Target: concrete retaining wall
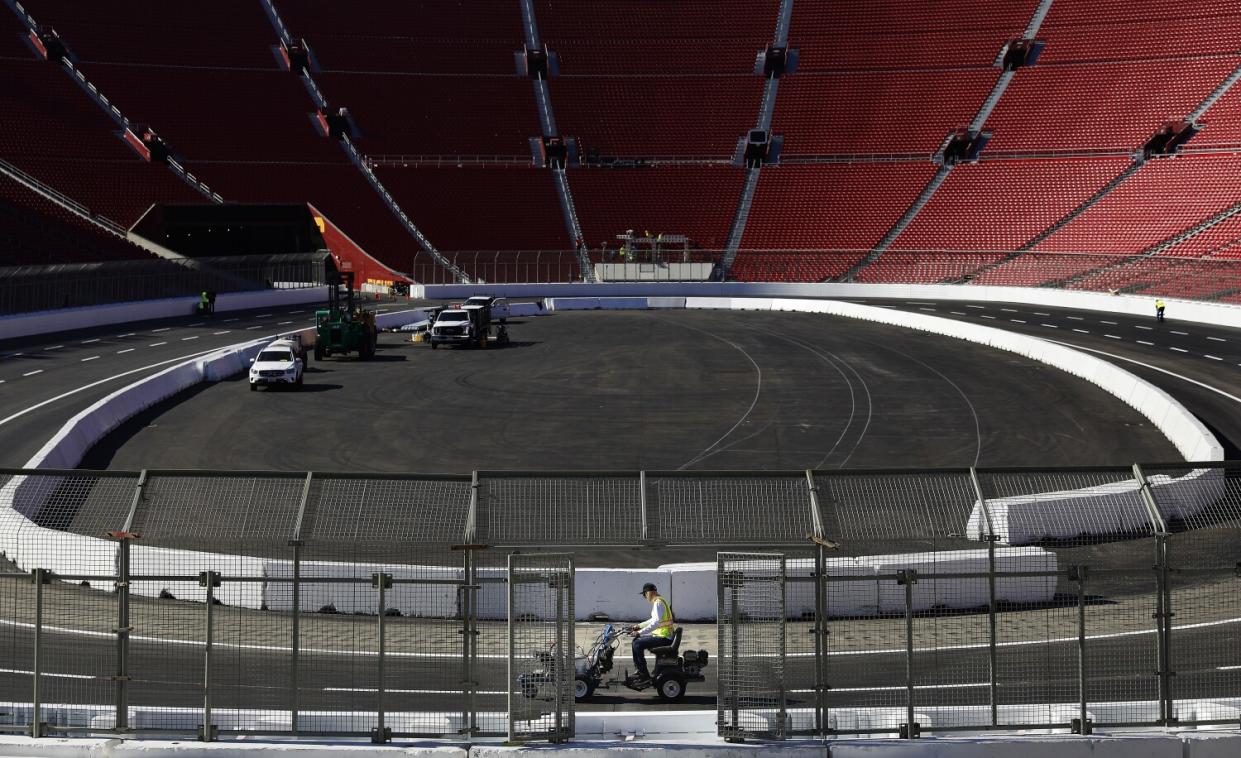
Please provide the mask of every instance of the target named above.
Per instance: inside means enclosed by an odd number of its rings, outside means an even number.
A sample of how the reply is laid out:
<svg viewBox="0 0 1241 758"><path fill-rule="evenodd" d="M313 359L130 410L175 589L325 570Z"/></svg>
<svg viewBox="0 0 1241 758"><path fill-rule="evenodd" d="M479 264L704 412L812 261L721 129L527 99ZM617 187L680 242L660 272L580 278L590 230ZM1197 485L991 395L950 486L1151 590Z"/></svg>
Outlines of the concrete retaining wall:
<svg viewBox="0 0 1241 758"><path fill-rule="evenodd" d="M198 297L178 297L164 299L45 311L0 317L0 340L66 331L74 331L93 327L131 322L188 316L193 314ZM216 313L288 305L326 302L327 287L308 288L269 290L218 294L216 305Z"/></svg>

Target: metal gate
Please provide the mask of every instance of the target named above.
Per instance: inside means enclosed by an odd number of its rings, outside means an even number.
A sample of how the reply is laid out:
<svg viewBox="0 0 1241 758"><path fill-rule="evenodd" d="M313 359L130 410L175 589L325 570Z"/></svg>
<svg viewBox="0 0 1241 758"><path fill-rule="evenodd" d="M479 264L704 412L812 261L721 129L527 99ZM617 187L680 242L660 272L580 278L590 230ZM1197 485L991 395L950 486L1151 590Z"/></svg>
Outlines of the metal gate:
<svg viewBox="0 0 1241 758"><path fill-rule="evenodd" d="M717 556L718 596L718 648L719 668L717 710L718 734L727 740L736 741L747 738L784 739L788 732L784 667L786 651L785 612L785 556L777 554L721 553Z"/></svg>
<svg viewBox="0 0 1241 758"><path fill-rule="evenodd" d="M507 581L508 665L508 740L546 739L556 742L567 740L574 735L574 650L573 563L570 554L513 554L508 557Z"/></svg>

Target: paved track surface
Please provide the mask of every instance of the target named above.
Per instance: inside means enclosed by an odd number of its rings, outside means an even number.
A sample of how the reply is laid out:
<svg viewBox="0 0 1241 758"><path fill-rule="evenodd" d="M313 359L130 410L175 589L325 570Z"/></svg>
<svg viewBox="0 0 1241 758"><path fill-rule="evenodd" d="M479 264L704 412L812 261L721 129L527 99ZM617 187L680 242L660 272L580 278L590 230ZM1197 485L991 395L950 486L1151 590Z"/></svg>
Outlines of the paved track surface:
<svg viewBox="0 0 1241 758"><path fill-rule="evenodd" d="M302 391L247 392L244 380L219 383L144 415L100 445L86 467L465 472L475 469L770 469L1108 464L1175 457L1175 451L1149 421L1094 386L1036 362L951 339L853 320L800 314L655 311L564 313L512 323L515 346L504 350L432 349L386 334L376 361L328 360L312 365Z"/></svg>
<svg viewBox="0 0 1241 758"><path fill-rule="evenodd" d="M786 314L675 313L563 314L512 325L517 346L507 351L434 351L382 337L381 361L323 363L307 379L317 393L248 393L241 382L227 382L195 392L186 404L167 404L122 430L91 459L120 469L152 465L225 466L378 470L466 470L486 467L693 468L909 465L1118 463L1175 457L1169 445L1132 411L1090 386L1021 359L891 328ZM72 413L166 361L256 336L280 333L309 323L311 306L95 330L0 346L0 463L19 466ZM1234 458L1241 442L1241 331L1033 306L872 300L876 304L985 323L1099 351L1171 393L1217 432ZM1003 649L1000 674L1001 702L1072 702L1076 696L1075 645L1061 641ZM46 637L47 699L109 703L113 685L106 681L114 641L64 630ZM151 641L134 643L134 704L200 706L192 688L201 681L200 646ZM1178 646L1197 651L1178 668L1177 697L1237 695L1238 625L1224 624L1178 631ZM287 660L278 652L232 647L220 654L218 707L274 707L287 702ZM904 657L886 636L879 652L842 655L832 661L833 701L842 706L903 704ZM327 652L304 657L303 706L363 709L374 696L373 656ZM1149 634L1091 640L1099 665L1093 699L1146 699L1154 693L1154 677L1129 675L1118 663L1154 660L1153 637ZM452 706L459 675L446 659L394 658L389 667L389 707ZM977 648L921 654L919 665L935 668L925 688L951 686L960 704L987 702ZM30 631L11 622L0 631L0 691L27 700ZM299 455L283 459L270 439L299 439L307 419L341 422ZM1095 587L1100 602L1145 608L1145 583L1116 580ZM596 696L595 708L639 708L654 697L613 690ZM1123 544L1074 548L1095 560L1146 561ZM535 416L559 419L553 430L590 428L594 433L570 445L528 420ZM1191 621L1199 623L1237 617L1234 605L1209 598ZM706 683L691 689L686 707L714 708L714 665ZM1193 543L1194 548L1233 555L1236 542L1223 532ZM147 636L183 639L192 622L149 626ZM792 700L808 686L808 668L790 660ZM398 620L393 635L418 634L427 621ZM669 437L659 418L690 426L684 436ZM373 628L374 619L335 618L357 630ZM85 623L71 611L57 621L69 631ZM484 688L499 691L498 668L484 676ZM21 605L6 605L5 619L22 618ZM156 450L164 450L163 463L138 463ZM490 463L477 460L479 447L495 451ZM877 633L863 624L854 631L864 639ZM1070 616L1068 609L1043 611L1044 616ZM709 628L702 644L714 654Z"/></svg>

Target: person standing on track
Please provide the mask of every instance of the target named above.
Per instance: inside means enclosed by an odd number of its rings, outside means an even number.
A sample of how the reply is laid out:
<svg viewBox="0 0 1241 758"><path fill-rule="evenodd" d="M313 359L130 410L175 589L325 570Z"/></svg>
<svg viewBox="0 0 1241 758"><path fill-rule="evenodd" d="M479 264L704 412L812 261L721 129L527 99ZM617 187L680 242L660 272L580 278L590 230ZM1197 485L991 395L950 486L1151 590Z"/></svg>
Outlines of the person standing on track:
<svg viewBox="0 0 1241 758"><path fill-rule="evenodd" d="M648 601L652 603L652 615L645 625L634 625L629 630L635 634L632 644L633 658L635 669L634 683L649 682L651 678L644 654L647 649L669 645L675 627L675 623L671 607L665 599L659 595L656 585L649 583L645 583L640 594Z"/></svg>
<svg viewBox="0 0 1241 758"><path fill-rule="evenodd" d="M1165 318L1165 302L1161 299L1157 299L1155 303L1157 322L1163 322Z"/></svg>

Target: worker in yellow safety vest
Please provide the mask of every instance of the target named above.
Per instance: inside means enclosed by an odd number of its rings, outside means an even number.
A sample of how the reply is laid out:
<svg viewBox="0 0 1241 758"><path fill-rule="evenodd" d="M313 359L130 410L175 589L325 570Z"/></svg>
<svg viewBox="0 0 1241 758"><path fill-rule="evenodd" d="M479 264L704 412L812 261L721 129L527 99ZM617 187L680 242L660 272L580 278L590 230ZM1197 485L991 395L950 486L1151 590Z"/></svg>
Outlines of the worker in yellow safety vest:
<svg viewBox="0 0 1241 758"><path fill-rule="evenodd" d="M1157 299L1155 303L1157 321L1162 322L1164 321L1165 304L1162 299Z"/></svg>
<svg viewBox="0 0 1241 758"><path fill-rule="evenodd" d="M647 582L643 587L641 594L647 601L652 603L652 615L645 625L634 625L629 630L635 634L632 644L633 658L638 681L650 680L650 674L645 658L645 650L669 645L676 626L672 610L666 599L660 596L655 585Z"/></svg>

